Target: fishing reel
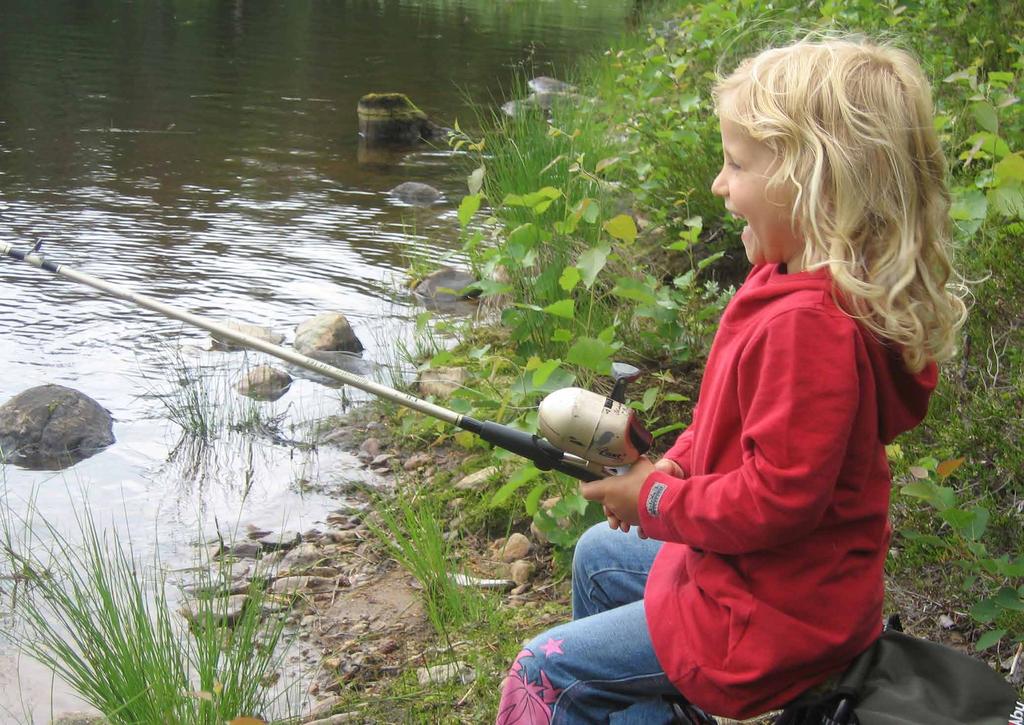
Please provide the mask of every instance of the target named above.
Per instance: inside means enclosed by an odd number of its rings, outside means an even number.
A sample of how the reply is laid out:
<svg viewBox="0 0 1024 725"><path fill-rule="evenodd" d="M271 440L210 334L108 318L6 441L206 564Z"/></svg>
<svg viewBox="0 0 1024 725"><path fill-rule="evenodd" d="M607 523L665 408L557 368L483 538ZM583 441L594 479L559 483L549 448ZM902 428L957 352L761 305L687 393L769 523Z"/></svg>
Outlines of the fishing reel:
<svg viewBox="0 0 1024 725"><path fill-rule="evenodd" d="M607 397L597 393L574 387L559 389L546 396L540 404L538 412L538 429L547 441L566 452L600 466L615 468L632 464L652 447L653 437L639 420L634 410L625 404L625 386L640 375L640 369L624 363L612 363L613 389Z"/></svg>

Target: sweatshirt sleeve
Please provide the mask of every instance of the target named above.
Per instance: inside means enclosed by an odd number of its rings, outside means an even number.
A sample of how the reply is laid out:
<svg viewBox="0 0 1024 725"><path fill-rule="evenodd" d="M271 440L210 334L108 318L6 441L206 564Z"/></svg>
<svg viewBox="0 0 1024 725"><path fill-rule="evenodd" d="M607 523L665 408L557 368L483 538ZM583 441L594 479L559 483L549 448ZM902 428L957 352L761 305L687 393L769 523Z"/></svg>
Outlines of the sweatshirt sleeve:
<svg viewBox="0 0 1024 725"><path fill-rule="evenodd" d="M742 451L741 465L733 470L679 479L657 471L646 478L639 497L640 525L649 536L724 554L739 554L784 544L817 527L831 500L860 402L861 381L857 357L855 324L818 310L804 308L788 311L770 321L739 356L737 397L742 428L739 439ZM714 417L714 411L705 411L705 419Z"/></svg>
<svg viewBox="0 0 1024 725"><path fill-rule="evenodd" d="M693 470L691 454L694 429L692 425L684 430L677 438L673 445L665 452L664 457L673 461L682 468L684 472L688 473Z"/></svg>

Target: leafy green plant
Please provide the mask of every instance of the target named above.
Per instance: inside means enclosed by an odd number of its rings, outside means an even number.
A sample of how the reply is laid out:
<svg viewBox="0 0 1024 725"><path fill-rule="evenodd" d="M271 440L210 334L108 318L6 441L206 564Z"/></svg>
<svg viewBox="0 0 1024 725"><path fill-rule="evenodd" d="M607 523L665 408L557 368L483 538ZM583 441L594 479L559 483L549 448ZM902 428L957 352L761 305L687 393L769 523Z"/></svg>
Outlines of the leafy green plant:
<svg viewBox="0 0 1024 725"><path fill-rule="evenodd" d="M932 507L943 524L936 532L902 531L901 536L930 548L957 567L962 573L962 586L965 591L981 590L982 596L971 609L971 617L980 624L1007 622L1007 626L998 627L987 632L975 643L978 650L987 649L1008 634L1017 642L1024 641L1024 629L1020 615L1024 610L1024 584L1018 584L1024 577L1024 556L996 555L987 548L984 537L991 516L989 508L980 503L964 499L946 482L964 462L963 457L941 462L934 458L923 458L908 469L912 479L898 488L901 495L922 500Z"/></svg>

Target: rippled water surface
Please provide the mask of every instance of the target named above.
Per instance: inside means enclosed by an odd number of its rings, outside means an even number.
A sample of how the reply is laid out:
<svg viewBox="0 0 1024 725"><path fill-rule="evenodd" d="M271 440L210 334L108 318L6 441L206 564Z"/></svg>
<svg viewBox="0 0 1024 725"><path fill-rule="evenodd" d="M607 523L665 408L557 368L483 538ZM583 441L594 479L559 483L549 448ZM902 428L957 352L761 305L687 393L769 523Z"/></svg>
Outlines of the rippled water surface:
<svg viewBox="0 0 1024 725"><path fill-rule="evenodd" d="M338 0L133 2L129 0L0 1L0 240L25 247L39 240L52 259L199 314L271 326L291 340L296 323L323 311L343 311L367 349L353 368L362 375L395 374L398 340L412 346L412 321L423 309L403 290L408 267L443 260L459 265L454 205L464 190L465 165L442 146L381 155L359 146L355 110L358 97L370 91L403 91L440 123L473 126L474 105L492 108L509 99L516 76L559 75L581 55L598 50L628 24L634 3L618 0ZM298 448L281 440L313 441L308 422L339 412L356 396L300 378L281 401L256 405L236 396L230 387L245 367L263 361L257 354L212 352L204 333L6 259L0 262L0 403L34 384L58 383L82 390L113 412L117 444L65 471L30 471L3 465L0 494L17 516L27 512L30 500L57 527L71 530L86 498L99 522L129 529L137 554L179 564L188 560L197 534L249 522L303 529L317 525L338 500L323 494L369 478L351 455L328 447ZM0 722L41 721L74 701L35 664L21 662L0 635ZM200 444L169 419L167 403L177 401L189 380L221 418L213 444ZM426 209L402 206L386 190L409 179L429 183L445 192L448 202ZM228 425L253 418L278 421L275 435L228 432Z"/></svg>

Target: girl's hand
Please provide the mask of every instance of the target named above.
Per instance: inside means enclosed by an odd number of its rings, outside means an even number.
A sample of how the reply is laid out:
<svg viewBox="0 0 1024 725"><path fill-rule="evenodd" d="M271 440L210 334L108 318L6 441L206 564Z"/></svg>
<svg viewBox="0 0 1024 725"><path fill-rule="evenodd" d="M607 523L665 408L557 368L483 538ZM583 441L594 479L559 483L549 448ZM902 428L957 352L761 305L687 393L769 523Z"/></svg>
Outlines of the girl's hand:
<svg viewBox="0 0 1024 725"><path fill-rule="evenodd" d="M640 491L646 478L655 468L655 464L645 458L641 458L632 464L628 472L624 474L603 479L597 481L580 483L580 491L585 499L600 502L603 506L611 528L617 528L627 533L632 526L639 524L638 500Z"/></svg>
<svg viewBox="0 0 1024 725"><path fill-rule="evenodd" d="M656 470L677 478L685 478L686 475L683 469L673 460L666 458L662 458L654 464L654 469Z"/></svg>

